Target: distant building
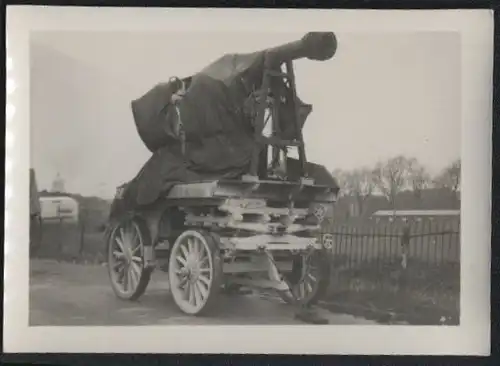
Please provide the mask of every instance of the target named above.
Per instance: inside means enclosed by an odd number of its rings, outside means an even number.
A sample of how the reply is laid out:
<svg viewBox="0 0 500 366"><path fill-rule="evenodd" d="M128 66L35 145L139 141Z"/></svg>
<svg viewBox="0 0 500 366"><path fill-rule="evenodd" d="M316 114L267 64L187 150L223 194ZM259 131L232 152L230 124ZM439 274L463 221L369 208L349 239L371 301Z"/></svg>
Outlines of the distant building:
<svg viewBox="0 0 500 366"><path fill-rule="evenodd" d="M414 220L419 221L425 219L437 220L442 219L460 219L460 210L441 210L380 210L373 213L372 218L377 219L375 220L386 219L391 221L394 220Z"/></svg>
<svg viewBox="0 0 500 366"><path fill-rule="evenodd" d="M378 210L389 208L389 204L386 198L382 196L371 196L366 198L363 202L361 208L356 197L350 196L344 196L339 198L334 207L334 220L338 220L342 221L347 220L362 220L370 217L372 213Z"/></svg>
<svg viewBox="0 0 500 366"><path fill-rule="evenodd" d="M430 188L422 191L421 197L416 197L412 191L404 191L399 193L396 198L395 207L391 207L391 205L387 198L381 195L373 195L365 198L360 211L359 201L353 196L342 196L335 205L333 219L337 221L341 221L364 220L373 218L376 212L388 212L393 213L395 208L397 213L401 212L412 211L412 217L416 217L418 212L423 217L433 217L432 214L436 213L435 217L439 217L443 218L447 213L453 213L454 217L459 217L460 200L450 196L447 190Z"/></svg>
<svg viewBox="0 0 500 366"><path fill-rule="evenodd" d="M43 196L40 198L41 210L41 218L45 221L58 220L62 219L65 222L78 222L79 216L79 211L80 206L77 200L71 197L65 196Z"/></svg>
<svg viewBox="0 0 500 366"><path fill-rule="evenodd" d="M65 183L59 173L58 173L52 184L51 190L52 192L63 193L65 192Z"/></svg>

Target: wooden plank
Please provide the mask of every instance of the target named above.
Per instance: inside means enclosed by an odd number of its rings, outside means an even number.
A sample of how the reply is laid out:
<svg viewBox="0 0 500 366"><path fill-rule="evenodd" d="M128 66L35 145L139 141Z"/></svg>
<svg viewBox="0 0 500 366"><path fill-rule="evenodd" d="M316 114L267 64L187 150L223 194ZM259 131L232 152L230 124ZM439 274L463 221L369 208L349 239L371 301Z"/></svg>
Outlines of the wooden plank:
<svg viewBox="0 0 500 366"><path fill-rule="evenodd" d="M286 226L280 223L268 223L250 222L236 221L230 216L223 217L201 216L196 216L189 213L186 217L186 223L189 225L201 224L202 225L216 225L222 227L231 229L253 231L257 233L276 233L283 229L283 233L293 233L307 230L311 231L315 230L319 230L319 226L295 224L291 224Z"/></svg>
<svg viewBox="0 0 500 366"><path fill-rule="evenodd" d="M188 183L182 184L178 184L172 187L167 196L167 197L172 199L179 198L206 198L213 197L215 193L217 186L217 181L212 181L208 182Z"/></svg>
<svg viewBox="0 0 500 366"><path fill-rule="evenodd" d="M235 250L240 250L244 251L249 250L253 251L262 248L266 248L269 250L300 250L307 249L310 245L320 250L321 244L314 238L305 238L292 235L286 235L278 237L270 235L263 234L250 237L240 237L242 238L234 237L229 238L227 237L221 237L221 241L222 247Z"/></svg>
<svg viewBox="0 0 500 366"><path fill-rule="evenodd" d="M336 201L336 196L333 192L332 188L325 186L301 184L296 182L278 181L269 181L247 182L242 180L226 181L217 181L212 181L178 184L171 188L166 197L169 199L210 198L227 198L234 197L257 198L287 201L291 199L295 201L307 201L323 203L332 203Z"/></svg>
<svg viewBox="0 0 500 366"><path fill-rule="evenodd" d="M283 216L291 214L295 216L305 217L309 213L308 209L295 208L291 210L286 207L279 208L271 207L266 206L266 200L250 199L227 199L220 207L219 205L219 210L232 213L248 214L275 215Z"/></svg>

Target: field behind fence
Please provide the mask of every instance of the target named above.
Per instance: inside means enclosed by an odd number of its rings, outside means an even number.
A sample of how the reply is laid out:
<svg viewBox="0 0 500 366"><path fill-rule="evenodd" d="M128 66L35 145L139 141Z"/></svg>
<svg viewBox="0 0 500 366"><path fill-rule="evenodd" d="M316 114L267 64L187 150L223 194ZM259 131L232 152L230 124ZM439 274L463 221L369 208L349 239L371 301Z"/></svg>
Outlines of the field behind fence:
<svg viewBox="0 0 500 366"><path fill-rule="evenodd" d="M377 317L392 317L402 315L404 319L415 318L414 322L429 324L443 323L458 324L459 312L460 278L460 229L459 220L419 220L407 224L399 222L353 222L331 225L324 228L324 234L330 234L333 238L331 257L333 272L326 302L337 311L366 314L366 309L371 309ZM59 260L96 263L105 261L102 220L96 219L96 215L89 211L78 223L73 224L60 220L52 220L43 223L40 244L37 249L32 251L32 256ZM36 228L32 230L32 235L36 235Z"/></svg>
<svg viewBox="0 0 500 366"><path fill-rule="evenodd" d="M331 251L333 264L333 276L328 297L329 301L346 304L354 309L370 308L381 316L396 316L403 313L405 318L413 317L413 321L426 324L444 323L457 325L459 316L460 278L460 225L458 219L425 220L402 222L377 222L371 221L328 226L324 232L333 236L333 246Z"/></svg>
<svg viewBox="0 0 500 366"><path fill-rule="evenodd" d="M99 263L105 261L105 251L103 226L106 221L106 214L100 211L96 212L87 210L82 212L80 219L77 223L69 222L63 219L57 219L43 220L40 225L32 225L32 227L30 235L34 244L31 247L31 256L33 257L69 261Z"/></svg>

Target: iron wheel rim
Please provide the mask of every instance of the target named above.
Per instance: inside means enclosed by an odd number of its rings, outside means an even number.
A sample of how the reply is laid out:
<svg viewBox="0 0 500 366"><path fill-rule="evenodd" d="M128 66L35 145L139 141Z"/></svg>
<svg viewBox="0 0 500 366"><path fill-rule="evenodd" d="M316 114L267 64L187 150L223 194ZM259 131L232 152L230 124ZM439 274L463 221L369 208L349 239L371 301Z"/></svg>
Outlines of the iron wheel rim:
<svg viewBox="0 0 500 366"><path fill-rule="evenodd" d="M122 296L129 297L134 294L139 286L144 268L143 251L144 241L139 228L135 222L131 222L127 224L118 226L112 233L109 248L108 258L109 272L114 289Z"/></svg>
<svg viewBox="0 0 500 366"><path fill-rule="evenodd" d="M180 235L174 245L170 256L169 271L169 280L171 293L180 309L186 313L191 314L196 314L202 311L209 299L210 295L213 290L214 274L214 262L210 247L205 237L200 233L196 231L187 231Z"/></svg>

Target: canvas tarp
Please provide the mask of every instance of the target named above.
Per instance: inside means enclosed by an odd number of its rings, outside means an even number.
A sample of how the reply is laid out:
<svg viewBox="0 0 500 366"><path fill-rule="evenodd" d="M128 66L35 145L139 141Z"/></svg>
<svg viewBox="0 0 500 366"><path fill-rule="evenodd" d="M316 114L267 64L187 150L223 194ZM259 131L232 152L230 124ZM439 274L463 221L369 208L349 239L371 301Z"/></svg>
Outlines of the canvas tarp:
<svg viewBox="0 0 500 366"><path fill-rule="evenodd" d="M171 100L171 96L176 90L176 82L159 83L144 95L131 103L135 123L141 139L153 154L133 180L125 185L123 200L128 208L152 203L164 192L177 183L210 179L235 178L245 173L248 169L254 145L252 108L249 104L251 92L259 89L263 75L264 51L250 54L228 54L215 61L196 75L184 79L186 91L183 97L177 105L185 134L185 149L183 154L180 139L176 133L177 111ZM290 118L295 111L284 105L280 111L280 121L285 121L285 125L280 127L290 135L295 135L295 126ZM299 121L303 125L312 107L299 100L300 110Z"/></svg>

